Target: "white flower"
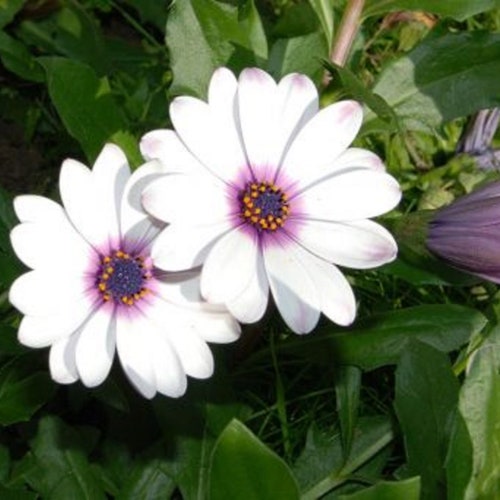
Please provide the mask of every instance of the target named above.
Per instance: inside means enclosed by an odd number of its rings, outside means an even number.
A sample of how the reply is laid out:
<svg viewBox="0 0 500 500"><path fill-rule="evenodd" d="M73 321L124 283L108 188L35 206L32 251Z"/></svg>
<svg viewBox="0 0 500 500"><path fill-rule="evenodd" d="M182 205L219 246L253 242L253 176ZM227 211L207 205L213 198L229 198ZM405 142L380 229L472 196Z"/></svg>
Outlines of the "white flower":
<svg viewBox="0 0 500 500"><path fill-rule="evenodd" d="M11 241L16 254L31 270L19 277L12 285L9 297L12 304L24 314L17 334L22 344L37 348L51 346L49 361L52 378L59 383L68 384L80 379L87 388L97 386L108 376L116 350L127 377L143 396L151 399L157 392L174 397L180 397L186 390L186 375L198 378L208 378L213 372L213 358L205 341L230 342L238 338L239 326L223 307L202 302L199 296L199 276L196 272L171 274L157 271L150 256L150 247L164 225L149 218L140 205L141 192L145 185L161 173L161 165L153 161L142 166L131 175L125 155L116 145L105 145L92 170L70 158L63 163L60 174L60 192L63 206L44 197L31 195L17 197L14 202L16 213L21 222L11 231Z"/></svg>
<svg viewBox="0 0 500 500"><path fill-rule="evenodd" d="M208 103L191 97L178 97L171 104L170 115L176 131L158 130L146 134L140 143L144 157L160 159L170 173L154 181L144 192L143 205L152 215L171 224L159 235L152 248L152 254L159 268L174 271L202 265L201 294L210 302L223 303L241 322L253 322L261 318L266 308L270 288L278 309L289 327L297 333L306 333L314 328L321 312L338 324L347 325L355 318L355 300L350 286L336 265L360 269L376 267L393 260L397 252L396 243L387 230L367 218L383 214L398 204L401 195L398 182L386 172L381 159L367 150L349 147L361 126L362 110L358 103L347 99L318 111L318 94L313 84L306 76L295 74L286 75L278 84L266 73L258 69L244 69L238 81L228 69L221 68L214 73L209 86Z"/></svg>

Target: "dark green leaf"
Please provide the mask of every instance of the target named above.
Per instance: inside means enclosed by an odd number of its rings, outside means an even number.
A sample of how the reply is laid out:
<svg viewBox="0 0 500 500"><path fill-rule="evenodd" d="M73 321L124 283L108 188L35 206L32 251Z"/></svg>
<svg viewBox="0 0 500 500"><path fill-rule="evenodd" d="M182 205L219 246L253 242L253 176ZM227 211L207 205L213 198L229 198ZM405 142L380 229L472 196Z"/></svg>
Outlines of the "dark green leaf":
<svg viewBox="0 0 500 500"><path fill-rule="evenodd" d="M29 420L36 411L51 398L55 388L54 384L51 380L46 371L39 371L34 363L34 358L30 354L12 359L3 365L0 370L0 424L7 425L17 422Z"/></svg>
<svg viewBox="0 0 500 500"><path fill-rule="evenodd" d="M91 67L76 61L55 57L39 59L47 74L48 87L50 96L59 114L69 133L80 143L90 162L94 160L106 142L113 142L122 147L127 154L131 162L137 164L141 162L137 147L136 140L126 131L127 123L112 95L106 78L99 79Z"/></svg>
<svg viewBox="0 0 500 500"><path fill-rule="evenodd" d="M23 6L26 0L4 0L0 2L0 29L9 24L17 13Z"/></svg>
<svg viewBox="0 0 500 500"><path fill-rule="evenodd" d="M20 489L14 488L7 488L0 485L0 497L3 500L36 500L39 496L35 493Z"/></svg>
<svg viewBox="0 0 500 500"><path fill-rule="evenodd" d="M450 120L471 114L480 109L494 107L500 104L500 95L498 91L498 75L500 71L500 34L476 31L472 32L453 33L428 38L407 55L386 66L373 88L373 92L380 95L394 110L404 129L433 132L435 128ZM366 115L367 128L376 126L376 119L372 112Z"/></svg>
<svg viewBox="0 0 500 500"><path fill-rule="evenodd" d="M43 82L44 78L43 70L38 65L25 45L11 37L4 32L0 32L0 57L4 66L10 71L20 77L28 81Z"/></svg>
<svg viewBox="0 0 500 500"><path fill-rule="evenodd" d="M487 500L500 497L500 470L497 466L500 462L500 426L498 425L500 412L500 328L496 327L491 333L487 342L476 351L468 369L467 376L460 393L459 407L472 441L473 455L473 461L472 476L467 488L465 498L469 500Z"/></svg>
<svg viewBox="0 0 500 500"><path fill-rule="evenodd" d="M267 58L267 42L258 13L252 0L246 0L238 6L219 0L193 0L189 2L174 2L168 17L166 32L166 39L171 59L171 65L174 76L170 91L174 94L192 94L202 97L206 96L208 84L214 70L220 66L227 66L238 72L246 66L263 66Z"/></svg>
<svg viewBox="0 0 500 500"><path fill-rule="evenodd" d="M406 480L395 482L383 481L371 487L350 495L341 495L338 500L420 500L420 477L414 477Z"/></svg>
<svg viewBox="0 0 500 500"><path fill-rule="evenodd" d="M228 499L237 500L280 500L292 500L300 498L297 485L290 470L284 461L267 447L238 420L233 420L222 433L217 441L213 451L209 476L209 500L224 500Z"/></svg>
<svg viewBox="0 0 500 500"><path fill-rule="evenodd" d="M353 440L358 414L361 385L361 370L355 366L340 366L336 373L335 389L337 405L338 416L342 433L343 452L345 457L349 456Z"/></svg>
<svg viewBox="0 0 500 500"><path fill-rule="evenodd" d="M365 16L379 15L391 11L413 10L430 12L447 17L451 17L461 21L476 14L500 7L500 0L395 0L367 0L364 12Z"/></svg>
<svg viewBox="0 0 500 500"><path fill-rule="evenodd" d="M328 48L326 40L323 34L319 32L315 32L310 34L289 38L278 39L272 46L269 57L268 70L276 79L280 79L284 75L294 72L304 73L314 80L318 82L321 78L324 72L321 60L328 56Z"/></svg>
<svg viewBox="0 0 500 500"><path fill-rule="evenodd" d="M428 345L417 341L410 341L402 355L396 371L396 384L395 407L404 435L409 474L421 476L422 499L446 498L446 484L444 464L450 436L451 424L458 400L459 383L453 373L447 356Z"/></svg>
<svg viewBox="0 0 500 500"><path fill-rule="evenodd" d="M320 21L325 37L327 41L327 46L331 48L332 44L334 27L333 10L333 0L309 0L309 2L313 8L317 15Z"/></svg>
<svg viewBox="0 0 500 500"><path fill-rule="evenodd" d="M96 500L105 499L104 492L90 465L85 451L84 440L75 430L56 417L52 416L45 416L39 422L37 436L30 442L32 453L25 458L30 467L26 466L25 478L32 488L39 493L42 498L49 498L53 500L65 500L69 499Z"/></svg>
<svg viewBox="0 0 500 500"><path fill-rule="evenodd" d="M319 328L316 333L305 338L293 339L278 346L278 352L289 352L306 358L310 362L329 365L333 362L359 366L364 369L369 370L382 366L396 363L405 347L412 338L429 344L441 351L448 352L458 348L469 340L473 333L478 332L486 323L486 318L478 311L463 306L462 305L426 305L393 311L371 317L368 321L361 322L349 329L338 329L334 326ZM257 358L263 354L256 354Z"/></svg>

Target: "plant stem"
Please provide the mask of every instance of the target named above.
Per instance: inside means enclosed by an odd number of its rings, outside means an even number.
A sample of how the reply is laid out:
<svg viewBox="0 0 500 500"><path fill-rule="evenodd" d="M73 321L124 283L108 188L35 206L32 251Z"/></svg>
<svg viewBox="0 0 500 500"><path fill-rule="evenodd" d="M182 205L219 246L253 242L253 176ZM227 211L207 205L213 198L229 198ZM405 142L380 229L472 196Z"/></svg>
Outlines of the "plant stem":
<svg viewBox="0 0 500 500"><path fill-rule="evenodd" d="M345 64L353 42L358 30L360 24L360 20L365 1L363 0L348 0L346 7L341 20L337 35L335 39L330 57L331 61L341 66Z"/></svg>

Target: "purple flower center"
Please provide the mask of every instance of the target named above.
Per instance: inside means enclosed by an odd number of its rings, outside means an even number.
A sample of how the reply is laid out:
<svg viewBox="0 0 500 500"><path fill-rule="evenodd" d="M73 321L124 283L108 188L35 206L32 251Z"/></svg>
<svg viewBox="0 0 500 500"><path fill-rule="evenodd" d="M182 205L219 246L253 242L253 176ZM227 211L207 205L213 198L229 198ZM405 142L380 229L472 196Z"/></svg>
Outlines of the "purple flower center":
<svg viewBox="0 0 500 500"><path fill-rule="evenodd" d="M104 301L112 301L131 306L137 301L144 297L148 291L146 284L151 275L145 264L143 256L132 256L125 252L118 250L102 258L96 277L96 285Z"/></svg>
<svg viewBox="0 0 500 500"><path fill-rule="evenodd" d="M240 192L239 198L241 211L240 215L245 222L253 226L259 231L275 231L283 226L289 214L289 206L286 194L279 188L273 184L268 182L251 182L246 185L244 189Z"/></svg>

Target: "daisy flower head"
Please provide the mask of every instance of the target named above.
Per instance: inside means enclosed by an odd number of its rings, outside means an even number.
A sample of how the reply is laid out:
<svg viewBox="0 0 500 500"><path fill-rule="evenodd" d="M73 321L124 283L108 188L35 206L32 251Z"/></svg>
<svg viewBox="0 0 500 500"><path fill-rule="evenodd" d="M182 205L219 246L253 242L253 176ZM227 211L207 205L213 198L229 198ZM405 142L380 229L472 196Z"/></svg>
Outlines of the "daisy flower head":
<svg viewBox="0 0 500 500"><path fill-rule="evenodd" d="M239 325L222 306L204 303L199 295L199 272L166 273L155 268L150 249L164 225L144 213L140 203L142 188L162 173L162 166L156 161L148 162L131 174L125 155L116 145L107 144L99 155L92 169L73 159L64 160L61 170L59 184L62 205L42 196L30 195L19 196L14 201L15 211L20 222L11 232L11 242L17 255L31 270L22 275L12 284L9 295L11 302L23 315L17 336L22 344L35 348L50 347L49 362L51 376L57 383L68 384L80 379L87 388L97 386L105 380L111 368L115 351L129 380L144 397L152 398L157 392L177 398L186 391L187 375L197 378L208 378L213 372L213 358L206 342L231 342L239 336Z"/></svg>
<svg viewBox="0 0 500 500"><path fill-rule="evenodd" d="M337 265L359 269L371 268L393 261L397 252L396 243L388 231L368 218L383 214L398 204L401 194L397 181L387 173L381 160L368 150L349 147L362 124L362 107L353 100L341 101L319 110L317 89L309 78L299 74L286 75L278 84L264 71L254 68L244 70L238 80L227 68L219 68L210 81L207 102L191 97L178 97L170 105L170 115L175 131L155 130L142 137L141 148L144 157L160 159L169 174L153 181L143 192L143 206L155 217L169 223L152 245L152 254L159 268L174 271L202 265L201 294L210 302L226 304L230 312L241 322L255 322L264 315L270 290L281 316L295 333L309 333L317 323L321 312L339 325L348 325L354 320L356 307L353 291Z"/></svg>

